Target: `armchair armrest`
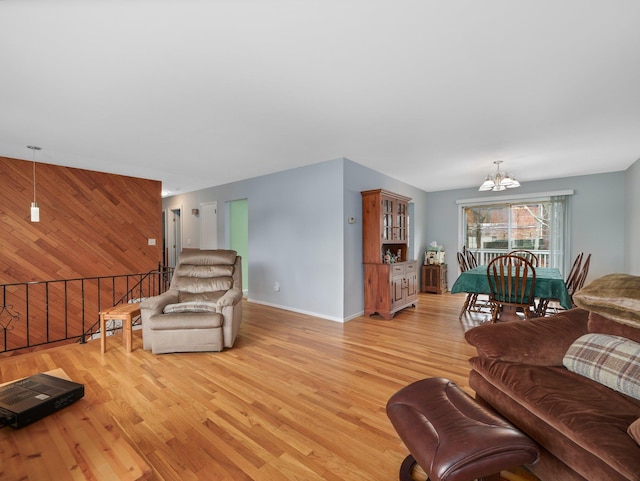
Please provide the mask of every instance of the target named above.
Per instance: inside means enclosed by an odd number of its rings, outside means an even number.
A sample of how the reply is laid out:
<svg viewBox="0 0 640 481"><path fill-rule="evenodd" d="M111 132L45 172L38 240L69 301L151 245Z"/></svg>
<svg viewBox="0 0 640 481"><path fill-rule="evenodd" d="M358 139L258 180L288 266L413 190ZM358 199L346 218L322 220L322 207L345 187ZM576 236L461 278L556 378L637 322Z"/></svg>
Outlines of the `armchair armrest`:
<svg viewBox="0 0 640 481"><path fill-rule="evenodd" d="M476 347L479 357L498 359L503 361L516 362L533 365L552 366L563 366L562 359L570 345L580 336L587 333L587 328L589 312L581 309L575 309L553 316L523 321L515 321L482 325L465 332L465 337L468 343Z"/></svg>
<svg viewBox="0 0 640 481"><path fill-rule="evenodd" d="M174 303L178 302L178 291L171 289L160 295L148 298L142 300L140 304L141 311L148 310L146 311L151 311L147 317L157 314L162 313L164 308L167 304Z"/></svg>
<svg viewBox="0 0 640 481"><path fill-rule="evenodd" d="M237 304L242 298L242 291L238 288L232 288L226 292L223 296L219 298L217 302L217 306L221 308L227 306L232 306Z"/></svg>

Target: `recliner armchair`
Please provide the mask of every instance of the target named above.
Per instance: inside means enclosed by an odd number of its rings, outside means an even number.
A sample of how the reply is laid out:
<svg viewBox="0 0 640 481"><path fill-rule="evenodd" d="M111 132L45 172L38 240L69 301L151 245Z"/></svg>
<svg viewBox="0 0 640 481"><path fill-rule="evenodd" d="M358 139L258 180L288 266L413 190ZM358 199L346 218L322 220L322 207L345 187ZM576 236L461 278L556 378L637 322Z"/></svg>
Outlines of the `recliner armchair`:
<svg viewBox="0 0 640 481"><path fill-rule="evenodd" d="M154 354L175 352L220 351L233 346L242 320L242 288L241 257L233 250L193 250L182 252L172 278L169 290L160 295L142 300L140 304L142 323L144 349L151 350Z"/></svg>

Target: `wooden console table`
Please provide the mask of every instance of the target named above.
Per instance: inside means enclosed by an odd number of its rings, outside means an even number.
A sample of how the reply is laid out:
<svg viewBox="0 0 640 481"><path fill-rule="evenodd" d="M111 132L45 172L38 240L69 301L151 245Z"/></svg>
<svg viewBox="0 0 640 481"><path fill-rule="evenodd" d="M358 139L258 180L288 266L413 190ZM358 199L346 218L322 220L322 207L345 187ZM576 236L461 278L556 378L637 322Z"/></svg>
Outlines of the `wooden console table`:
<svg viewBox="0 0 640 481"><path fill-rule="evenodd" d="M431 265L423 265L422 270L421 283L422 281L421 290L423 292L428 292L437 294L441 294L447 291L447 264L433 264Z"/></svg>
<svg viewBox="0 0 640 481"><path fill-rule="evenodd" d="M21 429L5 427L0 434L0 459L2 459L1 477L3 481L114 481L136 481L146 479L152 472L149 466L112 423L106 425L98 420L92 410L93 404L85 397L59 411ZM45 373L54 376L70 380L63 369L56 369Z"/></svg>
<svg viewBox="0 0 640 481"><path fill-rule="evenodd" d="M140 307L138 303L130 303L126 304L122 304L112 307L100 312L101 351L104 354L106 350L106 320L118 320L122 321L122 329L126 352L132 352L132 328L133 318L140 315Z"/></svg>

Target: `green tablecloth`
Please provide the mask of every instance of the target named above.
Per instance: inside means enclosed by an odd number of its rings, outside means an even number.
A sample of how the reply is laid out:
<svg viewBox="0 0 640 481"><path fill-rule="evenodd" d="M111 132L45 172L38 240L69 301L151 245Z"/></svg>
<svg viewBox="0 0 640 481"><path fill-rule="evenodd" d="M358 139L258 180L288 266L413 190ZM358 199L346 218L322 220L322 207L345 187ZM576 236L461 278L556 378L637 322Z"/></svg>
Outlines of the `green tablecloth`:
<svg viewBox="0 0 640 481"><path fill-rule="evenodd" d="M570 296L567 290L565 282L560 272L557 268L536 268L536 283L534 293L534 297L547 299L558 300L561 306L566 309L570 309L572 305ZM459 293L464 292L469 293L490 294L489 284L487 274L487 265L482 265L461 273L451 289L451 293Z"/></svg>

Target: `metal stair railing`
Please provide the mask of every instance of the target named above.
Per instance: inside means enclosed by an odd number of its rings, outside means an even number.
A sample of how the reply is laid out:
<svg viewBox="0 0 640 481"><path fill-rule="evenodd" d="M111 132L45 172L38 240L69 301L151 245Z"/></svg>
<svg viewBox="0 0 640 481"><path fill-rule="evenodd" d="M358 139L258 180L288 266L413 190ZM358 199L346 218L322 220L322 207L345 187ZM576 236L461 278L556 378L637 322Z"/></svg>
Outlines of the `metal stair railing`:
<svg viewBox="0 0 640 481"><path fill-rule="evenodd" d="M169 288L173 269L159 264L158 269L145 273L30 282L0 285L0 353L25 350L72 341L84 343L95 335L99 327L99 312L104 309L121 303L161 294Z"/></svg>

